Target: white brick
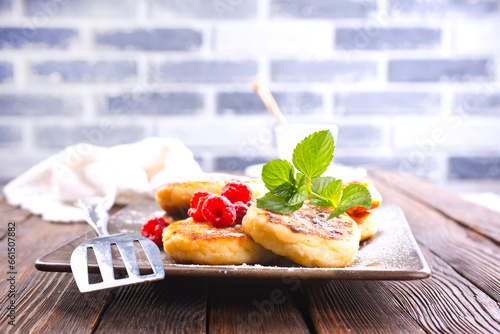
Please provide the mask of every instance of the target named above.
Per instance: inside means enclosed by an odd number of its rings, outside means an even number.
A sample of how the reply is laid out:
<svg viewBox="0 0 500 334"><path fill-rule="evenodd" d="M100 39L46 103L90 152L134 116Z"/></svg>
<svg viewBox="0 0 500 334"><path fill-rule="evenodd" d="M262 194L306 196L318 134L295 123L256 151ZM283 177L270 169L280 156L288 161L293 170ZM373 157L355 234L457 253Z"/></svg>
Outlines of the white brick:
<svg viewBox="0 0 500 334"><path fill-rule="evenodd" d="M466 54L477 53L481 54L488 53L500 53L500 19L498 19L481 22L477 21L469 22L459 22L455 27L455 32L453 35L455 48L457 52Z"/></svg>
<svg viewBox="0 0 500 334"><path fill-rule="evenodd" d="M418 150L426 154L434 154L435 152L464 153L470 152L483 153L490 152L496 154L500 154L500 120L490 118L486 119L455 115L437 117L432 119L410 119L404 120L394 125L393 131L394 135L393 139L395 147L402 149Z"/></svg>
<svg viewBox="0 0 500 334"><path fill-rule="evenodd" d="M258 55L265 54L287 54L296 56L298 52L302 55L305 54L317 54L322 55L326 53L331 52L333 40L333 29L331 25L327 23L317 22L302 22L291 24L282 23L264 24L223 24L219 26L216 32L215 43L215 47L218 51L235 52L244 51L244 52Z"/></svg>
<svg viewBox="0 0 500 334"><path fill-rule="evenodd" d="M172 136L181 140L184 144L193 149L202 148L206 148L218 150L232 154L237 153L245 156L245 151L250 151L269 150L273 145L273 136L272 127L274 121L271 116L268 117L231 117L217 118L193 117L188 119L180 117L176 119L167 119L159 121L156 136L168 137Z"/></svg>

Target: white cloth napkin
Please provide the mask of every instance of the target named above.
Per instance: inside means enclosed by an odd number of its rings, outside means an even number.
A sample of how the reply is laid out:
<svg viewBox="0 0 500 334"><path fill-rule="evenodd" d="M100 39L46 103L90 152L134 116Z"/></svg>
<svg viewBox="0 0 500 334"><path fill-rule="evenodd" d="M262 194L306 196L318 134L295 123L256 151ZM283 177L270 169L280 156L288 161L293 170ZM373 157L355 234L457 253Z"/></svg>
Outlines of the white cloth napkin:
<svg viewBox="0 0 500 334"><path fill-rule="evenodd" d="M108 209L114 204L128 204L134 201L152 199L156 188L164 183L192 179L200 179L204 173L194 158L191 151L175 138L150 138L136 143L116 146L108 148L84 144L72 146L34 166L26 172L10 182L3 188L8 204L19 206L35 214L39 214L46 220L64 222L81 221L83 216L79 208L74 207L73 203L79 199L94 196L102 196L107 199Z"/></svg>

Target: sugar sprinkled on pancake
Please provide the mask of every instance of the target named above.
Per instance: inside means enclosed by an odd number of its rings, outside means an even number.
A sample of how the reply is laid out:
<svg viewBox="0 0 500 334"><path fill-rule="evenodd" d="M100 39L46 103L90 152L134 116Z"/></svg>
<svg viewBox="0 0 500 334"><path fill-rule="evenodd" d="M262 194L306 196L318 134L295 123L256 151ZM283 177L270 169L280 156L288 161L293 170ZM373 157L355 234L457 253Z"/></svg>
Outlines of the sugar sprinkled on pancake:
<svg viewBox="0 0 500 334"><path fill-rule="evenodd" d="M354 261L359 245L360 231L355 221L345 215L326 220L333 209L313 206L306 202L300 209L290 214L284 215L257 208L255 203L250 207L242 223L243 230L251 236L257 243L279 255L286 256L295 262L310 267L346 267Z"/></svg>
<svg viewBox="0 0 500 334"><path fill-rule="evenodd" d="M164 250L175 260L179 262L186 263L217 265L224 265L253 264L259 263L263 264L271 262L277 258L275 254L256 244L252 238L242 230L241 224L222 228L212 226L209 222L196 222L189 218L189 219L178 221L165 228L163 232L163 242Z"/></svg>

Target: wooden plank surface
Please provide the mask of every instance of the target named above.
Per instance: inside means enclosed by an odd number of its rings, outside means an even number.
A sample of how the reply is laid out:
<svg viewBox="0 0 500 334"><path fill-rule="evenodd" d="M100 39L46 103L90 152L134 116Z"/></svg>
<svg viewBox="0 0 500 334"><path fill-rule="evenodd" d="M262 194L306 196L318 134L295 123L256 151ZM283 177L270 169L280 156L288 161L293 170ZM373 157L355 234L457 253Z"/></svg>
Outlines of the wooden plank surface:
<svg viewBox="0 0 500 334"><path fill-rule="evenodd" d="M207 283L193 282L176 279L167 278L163 281L155 282L113 289L112 293L113 297L102 317L95 333L205 333L206 328L207 298Z"/></svg>
<svg viewBox="0 0 500 334"><path fill-rule="evenodd" d="M500 311L497 302L487 295L464 277L455 271L453 267L426 248L421 248L433 272L431 277L424 280L400 282L384 282L384 286L394 297L401 309L408 313L427 333L500 333Z"/></svg>
<svg viewBox="0 0 500 334"><path fill-rule="evenodd" d="M309 333L308 326L300 311L296 306L292 293L295 285L270 285L248 284L241 285L225 284L211 284L209 292L210 312L208 333Z"/></svg>
<svg viewBox="0 0 500 334"><path fill-rule="evenodd" d="M382 171L375 171L370 174L378 178L378 180L383 182L398 192L427 205L437 210L452 219L499 243L500 243L500 213L489 209L478 204L467 201L457 195L435 185L429 182L415 177L408 174Z"/></svg>
<svg viewBox="0 0 500 334"><path fill-rule="evenodd" d="M429 279L410 281L333 281L324 286L305 287L308 298L308 308L318 333L500 333L500 311L496 302L458 273L444 261L425 248L421 248L434 274Z"/></svg>
<svg viewBox="0 0 500 334"><path fill-rule="evenodd" d="M307 305L317 333L368 333L372 332L387 333L425 333L415 320L402 308L398 304L381 281L347 281L333 281L323 286L307 286L303 288L307 296Z"/></svg>
<svg viewBox="0 0 500 334"><path fill-rule="evenodd" d="M44 273L37 271L34 267L34 263L38 257L52 250L55 246L66 242L89 228L84 224L56 224L43 221L37 216L33 216L21 209L10 210L1 216L3 226L8 220L16 222L16 289L16 326L8 326L7 314L2 313L0 321L0 333L16 332L25 333L32 332L36 333L35 328L49 330L45 327L40 327L44 321L50 319L50 310L57 309L58 304L64 310L72 305L61 303L64 298L64 294L73 283L72 274L50 273ZM58 332L88 333L93 324L88 320L94 315L98 314L100 310L91 308L74 292L71 301L76 302L83 302L77 307L86 318L82 323L70 317L65 317L66 321L54 321L49 324L53 326L71 326L69 331L60 331ZM0 305L7 305L8 296L5 292L0 295ZM6 291L8 283L4 278L0 283L0 291Z"/></svg>
<svg viewBox="0 0 500 334"><path fill-rule="evenodd" d="M385 201L401 206L407 218L413 233L419 244L423 245L451 265L458 272L479 287L496 301L500 302L500 255L500 246L483 235L462 226L439 211L434 210L426 204L412 198L394 188L383 179L373 178L374 183L383 196Z"/></svg>

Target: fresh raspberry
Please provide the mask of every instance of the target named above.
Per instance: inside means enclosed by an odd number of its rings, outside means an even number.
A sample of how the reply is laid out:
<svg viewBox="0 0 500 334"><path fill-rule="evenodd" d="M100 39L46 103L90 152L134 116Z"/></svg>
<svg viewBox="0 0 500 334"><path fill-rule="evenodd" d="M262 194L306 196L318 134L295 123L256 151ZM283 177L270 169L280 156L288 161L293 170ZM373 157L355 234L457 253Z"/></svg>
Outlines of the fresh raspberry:
<svg viewBox="0 0 500 334"><path fill-rule="evenodd" d="M162 235L163 229L170 224L162 217L157 217L152 219L151 219L143 225L141 231L141 235L150 239L154 242L160 247L162 243Z"/></svg>
<svg viewBox="0 0 500 334"><path fill-rule="evenodd" d="M202 222L206 221L202 214L202 208L205 201L211 194L209 192L203 191L198 191L194 193L190 203L190 208L188 211L188 215L192 217L194 221L198 222Z"/></svg>
<svg viewBox="0 0 500 334"><path fill-rule="evenodd" d="M234 179L227 182L222 189L221 195L225 197L233 203L240 201L245 203L251 200L252 196L252 192L250 187L247 183Z"/></svg>
<svg viewBox="0 0 500 334"><path fill-rule="evenodd" d="M190 202L190 208L192 208L196 209L198 206L200 198L205 197L212 195L212 194L206 191L196 191L193 195Z"/></svg>
<svg viewBox="0 0 500 334"><path fill-rule="evenodd" d="M236 211L233 204L226 198L222 196L216 195L212 195L206 199L203 205L202 209L202 213L206 221L207 221L216 227L221 227L228 226L234 224L236 216Z"/></svg>
<svg viewBox="0 0 500 334"><path fill-rule="evenodd" d="M244 203L240 201L237 202L233 204L236 212L236 216L235 223L237 224L241 224L243 217L246 215L248 208L247 204Z"/></svg>

